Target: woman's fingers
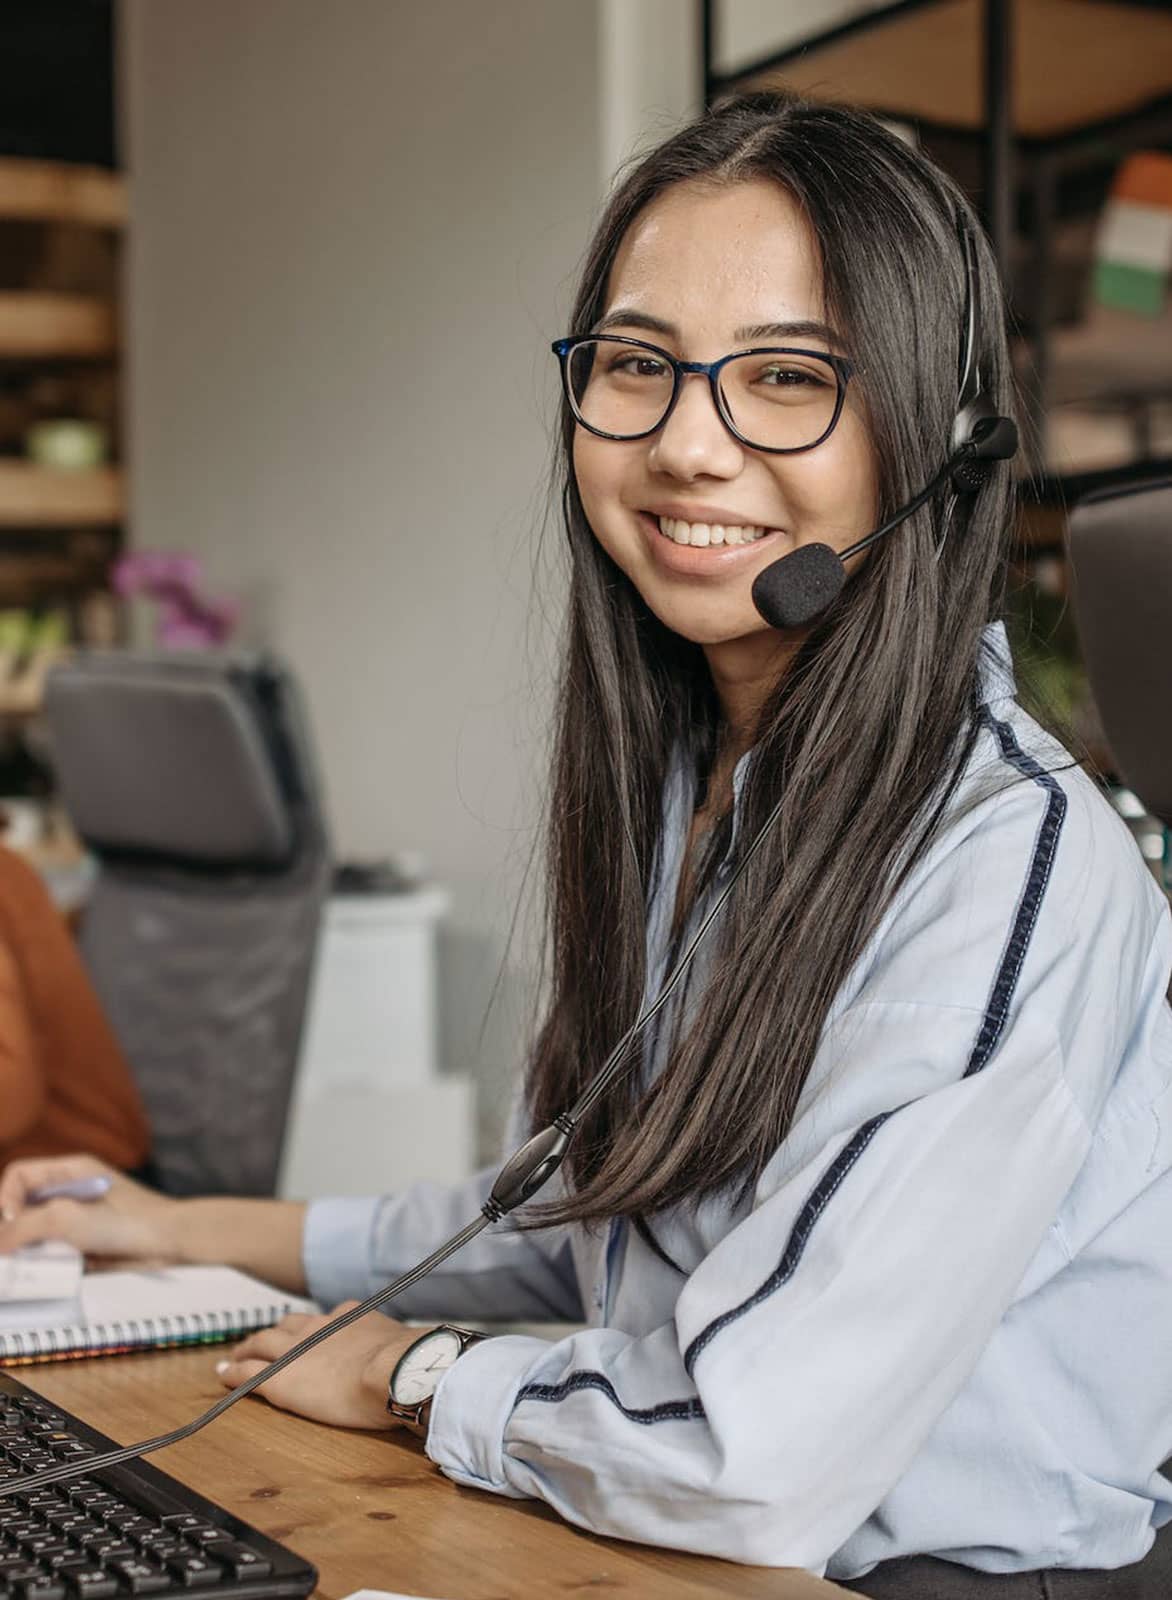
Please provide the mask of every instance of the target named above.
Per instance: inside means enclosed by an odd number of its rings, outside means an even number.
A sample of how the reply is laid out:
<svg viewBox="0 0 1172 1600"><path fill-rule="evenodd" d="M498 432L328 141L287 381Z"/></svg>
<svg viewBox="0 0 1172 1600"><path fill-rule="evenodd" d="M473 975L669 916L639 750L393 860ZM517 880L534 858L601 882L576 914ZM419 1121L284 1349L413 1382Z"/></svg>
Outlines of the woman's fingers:
<svg viewBox="0 0 1172 1600"><path fill-rule="evenodd" d="M277 1359L296 1343L327 1321L326 1317L304 1314L290 1314L278 1324L251 1334L231 1349L231 1359L235 1361L255 1356L266 1362Z"/></svg>
<svg viewBox="0 0 1172 1600"><path fill-rule="evenodd" d="M252 1334L215 1365L217 1375L227 1388L235 1389L264 1371L267 1364L285 1354L308 1333L329 1327L333 1335L329 1348L316 1348L258 1386L258 1391L271 1405L338 1426L382 1430L395 1426L386 1409L387 1381L396 1361L419 1334L383 1316L366 1316L343 1330L332 1326L339 1314L352 1306L336 1308L331 1316L295 1315L278 1326Z"/></svg>
<svg viewBox="0 0 1172 1600"><path fill-rule="evenodd" d="M9 1163L0 1175L0 1221L13 1221L30 1202L30 1196L46 1187L91 1176L111 1174L111 1169L95 1157L79 1154L66 1157L22 1160Z"/></svg>
<svg viewBox="0 0 1172 1600"><path fill-rule="evenodd" d="M328 1315L316 1313L289 1313L277 1324L250 1334L232 1348L228 1357L217 1364L217 1372L222 1375L230 1371L234 1373L243 1365L256 1364L264 1365L283 1356L296 1344L316 1331L326 1326L359 1302L351 1301L337 1307ZM229 1386L233 1387L244 1379L237 1377Z"/></svg>
<svg viewBox="0 0 1172 1600"><path fill-rule="evenodd" d="M217 1363L216 1372L225 1387L233 1390L262 1370L268 1363L260 1359L252 1358L243 1360L225 1360ZM263 1393L267 1385L261 1385L259 1391Z"/></svg>
<svg viewBox="0 0 1172 1600"><path fill-rule="evenodd" d="M92 1218L86 1215L83 1203L71 1200L57 1199L38 1205L30 1205L16 1211L11 1221L0 1222L0 1254L7 1254L29 1245L51 1240L68 1243L83 1251L89 1250L93 1235Z"/></svg>

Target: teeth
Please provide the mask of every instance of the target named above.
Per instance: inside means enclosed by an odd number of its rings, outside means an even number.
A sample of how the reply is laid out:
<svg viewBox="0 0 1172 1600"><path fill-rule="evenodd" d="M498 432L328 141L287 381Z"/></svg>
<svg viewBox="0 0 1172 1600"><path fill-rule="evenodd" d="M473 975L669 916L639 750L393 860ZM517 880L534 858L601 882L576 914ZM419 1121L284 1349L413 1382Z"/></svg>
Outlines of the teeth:
<svg viewBox="0 0 1172 1600"><path fill-rule="evenodd" d="M764 537L767 530L759 525L692 524L682 520L661 516L658 520L661 533L677 544L704 547L711 545L737 545L754 542Z"/></svg>

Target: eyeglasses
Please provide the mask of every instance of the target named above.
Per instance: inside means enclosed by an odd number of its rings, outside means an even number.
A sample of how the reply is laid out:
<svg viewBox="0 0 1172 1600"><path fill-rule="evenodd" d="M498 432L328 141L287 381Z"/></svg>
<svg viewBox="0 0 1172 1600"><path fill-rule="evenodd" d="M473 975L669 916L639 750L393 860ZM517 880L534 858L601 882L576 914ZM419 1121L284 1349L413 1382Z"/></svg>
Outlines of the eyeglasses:
<svg viewBox="0 0 1172 1600"><path fill-rule="evenodd" d="M811 450L828 437L839 420L853 366L845 357L796 347L768 347L736 352L712 363L684 362L650 343L620 335L567 337L553 342L552 349L559 358L565 392L576 421L599 437L628 441L648 437L662 427L676 405L686 375L707 376L718 415L735 438L750 448L777 454Z"/></svg>

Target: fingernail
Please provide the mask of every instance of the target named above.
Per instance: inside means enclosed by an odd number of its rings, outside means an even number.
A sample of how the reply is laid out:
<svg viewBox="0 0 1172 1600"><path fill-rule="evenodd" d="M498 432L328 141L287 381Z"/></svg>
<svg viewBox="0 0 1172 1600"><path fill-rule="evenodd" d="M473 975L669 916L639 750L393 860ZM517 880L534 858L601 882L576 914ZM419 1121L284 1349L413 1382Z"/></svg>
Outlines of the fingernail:
<svg viewBox="0 0 1172 1600"><path fill-rule="evenodd" d="M217 1374L221 1375L227 1371L231 1365L230 1361L225 1359L218 1362L215 1369Z"/></svg>

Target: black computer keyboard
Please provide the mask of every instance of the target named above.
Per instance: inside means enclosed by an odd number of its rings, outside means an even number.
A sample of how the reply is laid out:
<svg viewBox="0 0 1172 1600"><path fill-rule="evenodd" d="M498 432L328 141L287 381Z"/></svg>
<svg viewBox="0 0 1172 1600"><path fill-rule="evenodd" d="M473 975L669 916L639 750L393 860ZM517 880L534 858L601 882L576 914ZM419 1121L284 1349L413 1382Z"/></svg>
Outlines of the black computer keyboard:
<svg viewBox="0 0 1172 1600"><path fill-rule="evenodd" d="M210 1600L263 1600L308 1595L316 1585L317 1573L308 1562L144 1461L130 1462L24 1494L19 1488L21 1477L63 1462L79 1462L116 1444L0 1370L0 1595L18 1600L102 1600L129 1595L162 1596L206 1591Z"/></svg>

